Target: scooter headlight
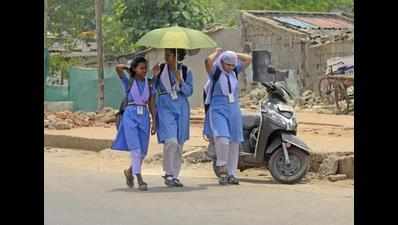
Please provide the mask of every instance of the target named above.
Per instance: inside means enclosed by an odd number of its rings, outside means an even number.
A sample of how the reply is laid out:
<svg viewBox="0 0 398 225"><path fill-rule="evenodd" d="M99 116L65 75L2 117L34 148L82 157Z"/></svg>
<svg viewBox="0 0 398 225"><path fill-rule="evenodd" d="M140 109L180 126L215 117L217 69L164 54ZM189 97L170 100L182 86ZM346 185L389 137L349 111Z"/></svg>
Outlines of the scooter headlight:
<svg viewBox="0 0 398 225"><path fill-rule="evenodd" d="M276 123L279 126L285 129L287 128L287 123L285 119L279 114L277 113L279 112L273 111L269 111L268 113L272 121Z"/></svg>
<svg viewBox="0 0 398 225"><path fill-rule="evenodd" d="M292 130L296 129L296 123L294 117L294 112L283 108L278 105L274 105L270 103L266 103L268 104L263 104L261 110L262 112L267 114L271 120L275 123L280 127L287 130Z"/></svg>
<svg viewBox="0 0 398 225"><path fill-rule="evenodd" d="M281 114L285 117L289 119L293 116L293 113L291 112L281 112Z"/></svg>
<svg viewBox="0 0 398 225"><path fill-rule="evenodd" d="M277 107L279 112L285 117L289 119L292 118L294 110L291 106L283 104L278 104Z"/></svg>
<svg viewBox="0 0 398 225"><path fill-rule="evenodd" d="M266 113L270 112L271 110L271 112L276 110L274 106L274 105L269 102L265 104L261 104L261 112Z"/></svg>

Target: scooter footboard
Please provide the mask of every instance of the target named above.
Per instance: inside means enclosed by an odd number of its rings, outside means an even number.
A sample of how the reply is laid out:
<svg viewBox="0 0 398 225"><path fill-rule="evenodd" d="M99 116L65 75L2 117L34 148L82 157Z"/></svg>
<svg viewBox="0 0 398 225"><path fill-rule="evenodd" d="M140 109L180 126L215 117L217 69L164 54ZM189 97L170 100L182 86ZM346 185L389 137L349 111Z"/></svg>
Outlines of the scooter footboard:
<svg viewBox="0 0 398 225"><path fill-rule="evenodd" d="M282 141L290 144L296 146L304 151L309 154L310 154L310 148L300 139L296 136L292 134L286 133L281 133L281 135L273 139L271 143L269 145L266 150L266 155L271 154L280 147L281 147Z"/></svg>
<svg viewBox="0 0 398 225"><path fill-rule="evenodd" d="M283 141L291 144L301 149L309 154L311 150L310 149L303 141L296 136L292 134L287 133L283 133L282 132L281 137Z"/></svg>

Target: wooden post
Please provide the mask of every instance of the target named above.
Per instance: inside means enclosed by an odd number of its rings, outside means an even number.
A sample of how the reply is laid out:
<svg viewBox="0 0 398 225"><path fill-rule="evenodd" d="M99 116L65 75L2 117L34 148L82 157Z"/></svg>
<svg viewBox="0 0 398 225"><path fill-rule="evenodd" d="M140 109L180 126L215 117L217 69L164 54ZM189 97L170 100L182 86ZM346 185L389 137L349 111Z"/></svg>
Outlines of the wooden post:
<svg viewBox="0 0 398 225"><path fill-rule="evenodd" d="M44 48L47 48L47 22L48 18L46 17L48 17L47 12L47 0L44 0Z"/></svg>
<svg viewBox="0 0 398 225"><path fill-rule="evenodd" d="M97 48L98 80L98 86L97 107L98 112L104 108L104 78L103 57L103 50L102 23L101 19L102 19L103 4L103 0L95 0L95 4L96 24L96 36Z"/></svg>
<svg viewBox="0 0 398 225"><path fill-rule="evenodd" d="M308 73L307 68L308 68L307 65L307 42L303 41L300 42L301 58L300 71L298 75L299 75L299 81L300 79L299 86L300 84L299 91L300 89L299 93L300 95L304 92L307 87L306 77ZM315 89L314 91L316 91Z"/></svg>

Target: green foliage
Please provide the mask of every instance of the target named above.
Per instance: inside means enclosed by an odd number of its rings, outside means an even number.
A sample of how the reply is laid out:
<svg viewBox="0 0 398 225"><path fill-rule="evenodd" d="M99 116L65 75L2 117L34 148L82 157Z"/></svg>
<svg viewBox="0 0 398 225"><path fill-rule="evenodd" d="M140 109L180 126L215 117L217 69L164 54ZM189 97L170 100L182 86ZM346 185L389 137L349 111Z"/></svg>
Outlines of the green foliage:
<svg viewBox="0 0 398 225"><path fill-rule="evenodd" d="M239 9L253 10L257 9L258 10L273 10L294 11L329 11L342 8L351 8L353 5L353 0L245 0L243 1L239 0L240 4L241 2Z"/></svg>
<svg viewBox="0 0 398 225"><path fill-rule="evenodd" d="M57 75L61 75L65 78L68 79L68 71L72 66L77 65L80 63L80 60L75 58L67 58L63 57L60 55L51 55L49 58L49 75L52 76Z"/></svg>
<svg viewBox="0 0 398 225"><path fill-rule="evenodd" d="M295 11L328 11L337 10L350 11L353 7L353 0L104 0L103 32L104 36L104 46L105 54L122 54L134 51L136 46L134 44L140 37L149 31L158 28L173 25L178 25L200 30L213 23L220 23L229 26L236 26L239 21L239 10L272 10ZM48 0L48 31L59 35L66 30L71 36L69 39L76 38L84 31L95 31L95 0Z"/></svg>
<svg viewBox="0 0 398 225"><path fill-rule="evenodd" d="M228 25L237 25L239 20L239 10L269 10L292 11L322 11L326 12L335 10L348 11L352 12L353 6L353 0L195 0L206 8L211 8L211 12L214 16L217 23Z"/></svg>
<svg viewBox="0 0 398 225"><path fill-rule="evenodd" d="M232 25L230 26L236 25L236 21L238 21L239 17L239 8L241 4L241 0L196 0L196 3L197 2L206 8L210 9L210 13L214 18L215 22L218 23L226 25Z"/></svg>
<svg viewBox="0 0 398 225"><path fill-rule="evenodd" d="M129 33L123 27L123 25L120 20L115 19L115 16L105 15L103 18L103 24L104 46L104 50L106 54L123 54L132 52L136 48L133 42L129 41L130 39Z"/></svg>
<svg viewBox="0 0 398 225"><path fill-rule="evenodd" d="M169 26L176 25L193 28L194 29L202 29L205 25L213 22L213 17L209 10L194 0L187 0L183 1L179 0L115 0L114 9L114 13L115 19L119 20L123 25L124 30L129 33L129 41L134 43L147 32L154 29Z"/></svg>
<svg viewBox="0 0 398 225"><path fill-rule="evenodd" d="M77 37L82 31L95 30L95 7L94 0L48 0L48 31L49 31L58 35L65 31L74 37Z"/></svg>

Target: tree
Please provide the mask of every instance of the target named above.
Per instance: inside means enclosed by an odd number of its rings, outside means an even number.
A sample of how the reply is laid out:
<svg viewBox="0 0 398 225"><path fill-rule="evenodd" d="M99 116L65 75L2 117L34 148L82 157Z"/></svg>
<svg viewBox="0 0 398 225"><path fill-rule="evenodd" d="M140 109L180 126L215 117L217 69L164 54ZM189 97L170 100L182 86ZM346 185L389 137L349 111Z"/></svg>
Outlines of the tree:
<svg viewBox="0 0 398 225"><path fill-rule="evenodd" d="M213 22L213 18L209 10L194 0L187 0L183 1L179 0L115 0L114 7L113 6L115 19L121 22L121 28L128 33L128 42L135 42L146 33L151 30L162 27L176 25L193 28L194 29L203 29L205 25Z"/></svg>
<svg viewBox="0 0 398 225"><path fill-rule="evenodd" d="M63 32L67 32L69 34L73 37L77 37L82 31L95 30L95 14L94 5L92 0L48 0L48 18L49 16L48 30L53 33L59 35Z"/></svg>
<svg viewBox="0 0 398 225"><path fill-rule="evenodd" d="M129 32L124 28L122 23L112 15L103 15L103 22L104 44L104 52L107 54L116 54L114 55L130 53L135 50L135 44L131 40Z"/></svg>

